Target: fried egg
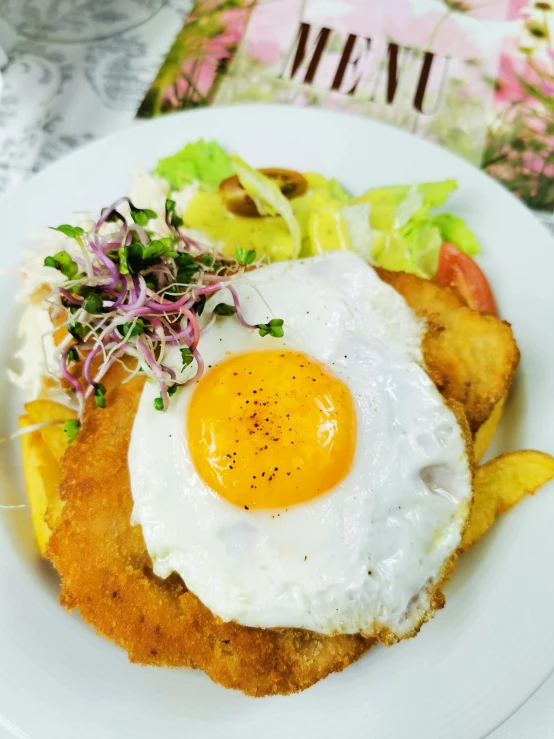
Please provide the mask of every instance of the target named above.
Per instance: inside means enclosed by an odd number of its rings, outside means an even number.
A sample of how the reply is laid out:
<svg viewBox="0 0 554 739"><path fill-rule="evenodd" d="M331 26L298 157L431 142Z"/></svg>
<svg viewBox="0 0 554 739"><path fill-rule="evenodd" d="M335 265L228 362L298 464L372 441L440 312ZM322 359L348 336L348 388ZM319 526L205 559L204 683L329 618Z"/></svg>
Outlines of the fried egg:
<svg viewBox="0 0 554 739"><path fill-rule="evenodd" d="M423 368L421 341L424 328L402 298L353 252L331 252L305 260L277 263L252 272L234 282L246 319L255 324L277 317L284 319L284 338L263 337L231 317L221 318L201 336L199 348L207 369L199 382L186 385L174 396L168 412L156 412L153 401L160 391L154 384L146 382L134 422L128 460L134 505L132 522L141 526L155 574L164 578L176 571L191 591L219 618L254 627L299 627L326 634L348 633L410 635L432 609L430 592L442 579L443 567L458 547L471 500L471 475L459 424ZM225 289L206 303L207 317L218 302L233 302Z"/></svg>

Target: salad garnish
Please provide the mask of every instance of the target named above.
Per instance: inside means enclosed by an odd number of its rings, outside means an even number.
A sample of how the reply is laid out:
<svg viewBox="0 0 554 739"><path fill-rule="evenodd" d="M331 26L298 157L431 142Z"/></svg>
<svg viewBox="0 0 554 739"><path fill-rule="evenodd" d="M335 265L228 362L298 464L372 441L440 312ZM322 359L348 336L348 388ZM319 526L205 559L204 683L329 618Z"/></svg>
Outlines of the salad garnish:
<svg viewBox="0 0 554 739"><path fill-rule="evenodd" d="M160 411L167 410L170 398L179 386L201 377L204 364L197 348L201 334L212 326L218 316L233 316L246 327L257 330L261 336L283 337L283 320L274 318L266 324L251 324L244 318L237 293L230 281L256 265L256 251L238 247L233 257L223 255L191 238L181 229L182 221L176 213L174 200L166 200L164 217L170 233L161 239L148 229L149 222L159 216L154 210L137 208L129 198L122 198L103 210L92 231L64 224L54 229L75 240L80 252L61 251L45 258L44 265L58 270L66 279L56 290L63 313L55 318L56 330L65 325L68 334L61 344L60 374L76 396L81 420L85 400L92 396L98 409L105 408L109 400L106 388L101 381L115 361L124 363L132 377L140 372L159 384L160 392L153 405ZM171 346L179 346L183 371L196 361L195 376L178 377L175 370L165 364L166 349ZM222 301L216 305L202 329L197 318L203 313L207 297L227 287L232 297L232 305ZM77 434L80 424L78 420L65 422L64 429L70 444ZM123 204L128 208L130 220L121 213ZM112 229L102 229L105 223L115 224Z"/></svg>

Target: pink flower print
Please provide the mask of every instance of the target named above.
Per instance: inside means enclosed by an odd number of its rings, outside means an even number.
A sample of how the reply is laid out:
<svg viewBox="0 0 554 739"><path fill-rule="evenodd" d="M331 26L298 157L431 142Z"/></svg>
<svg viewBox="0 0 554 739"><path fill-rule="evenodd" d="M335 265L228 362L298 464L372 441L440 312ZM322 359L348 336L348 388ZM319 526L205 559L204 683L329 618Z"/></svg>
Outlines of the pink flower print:
<svg viewBox="0 0 554 739"><path fill-rule="evenodd" d="M399 18L408 28L414 13L412 0L389 0L385 1L367 3L361 2L356 2L350 14L344 18L344 24L350 32L362 37L373 38L384 35L390 35L390 28Z"/></svg>
<svg viewBox="0 0 554 739"><path fill-rule="evenodd" d="M502 54L500 60L500 64L495 95L495 102L502 104L508 104L518 102L532 101L531 96L525 92L520 82L522 79L531 85L537 84L537 76L534 70L530 67L526 58L517 56L510 56Z"/></svg>
<svg viewBox="0 0 554 739"><path fill-rule="evenodd" d="M526 168L538 173L542 172L544 168L544 160L540 156L535 153L531 152L524 152L522 159L523 163Z"/></svg>
<svg viewBox="0 0 554 739"><path fill-rule="evenodd" d="M513 20L522 17L524 10L528 8L529 4L529 0L509 0L508 15L508 20Z"/></svg>
<svg viewBox="0 0 554 739"><path fill-rule="evenodd" d="M546 123L543 119L539 118L528 118L525 123L527 129L532 132L538 135L538 136L542 136L546 131Z"/></svg>
<svg viewBox="0 0 554 739"><path fill-rule="evenodd" d="M549 96L554 96L554 82L550 81L546 81L542 83L541 88L542 93Z"/></svg>
<svg viewBox="0 0 554 739"><path fill-rule="evenodd" d="M415 15L410 19L403 17L392 17L388 24L388 30L391 40L403 46L425 50L431 50L440 56L465 60L479 58L484 55L484 48L480 48L478 35L467 27L467 19L460 19L454 15L448 15L445 19L445 13L433 11Z"/></svg>
<svg viewBox="0 0 554 739"><path fill-rule="evenodd" d="M297 33L301 7L301 0L271 0L255 7L251 14L246 31L246 48L249 55L263 63L271 64L277 61L281 55L285 54Z"/></svg>
<svg viewBox="0 0 554 739"><path fill-rule="evenodd" d="M218 59L213 57L206 57L200 60L187 60L182 66L185 79L188 83L187 87L191 87L192 99L199 99L199 97L207 95L213 84L217 69Z"/></svg>
<svg viewBox="0 0 554 739"><path fill-rule="evenodd" d="M496 21L497 20L503 21L507 18L509 0L442 0L443 5L451 12L470 16L475 19Z"/></svg>
<svg viewBox="0 0 554 739"><path fill-rule="evenodd" d="M261 64L269 66L277 62L281 57L281 48L276 42L268 40L255 41L253 40L247 40L246 49L248 56L260 62Z"/></svg>
<svg viewBox="0 0 554 739"><path fill-rule="evenodd" d="M173 84L167 86L163 94L163 102L169 106L173 108L179 107L179 101L177 97L175 88Z"/></svg>
<svg viewBox="0 0 554 739"><path fill-rule="evenodd" d="M312 25L319 27L325 26L347 35L351 31L346 20L350 12L351 6L356 4L356 0L311 0L306 7L304 20ZM382 3L364 3L364 8L366 15L372 15L372 5L379 5Z"/></svg>

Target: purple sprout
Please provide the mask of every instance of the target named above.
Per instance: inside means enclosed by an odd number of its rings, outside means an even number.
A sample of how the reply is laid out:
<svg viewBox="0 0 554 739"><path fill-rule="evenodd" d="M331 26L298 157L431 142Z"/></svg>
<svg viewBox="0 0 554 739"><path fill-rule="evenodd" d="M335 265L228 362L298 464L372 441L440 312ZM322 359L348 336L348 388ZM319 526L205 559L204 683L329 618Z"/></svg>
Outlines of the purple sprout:
<svg viewBox="0 0 554 739"><path fill-rule="evenodd" d="M169 199L166 203L165 221L171 234L160 239L148 230L148 221L158 216L152 210L136 208L126 196L104 209L91 234L85 234L82 229L63 226L64 233L78 240L88 258L89 268L82 270L88 259L72 259L66 251L46 259L48 266L56 266L67 278L66 283L57 289L62 307L67 313L66 325L75 342L63 350L60 360L60 374L77 396L81 417L85 400L94 394L98 407L105 407L105 388L100 382L114 362L126 360L130 374L139 370L159 384L160 398L156 400L155 407L165 411L179 383L175 372L163 363L166 345L177 346L188 353L196 363L196 374L186 382L200 379L205 365L197 348L202 331L208 331L217 318L214 312L201 330L198 319L207 297L227 287L230 291L239 322L248 329L260 328L245 321L236 290L228 282L244 272L246 263L240 257L240 249L234 258L229 258L188 237L182 227L184 222L175 214L175 203ZM80 379L75 378L68 367L74 362L83 362ZM100 232L107 221L118 225L113 232L103 236ZM117 209L124 204L129 208L130 218L125 218ZM137 366L129 368L129 358Z"/></svg>

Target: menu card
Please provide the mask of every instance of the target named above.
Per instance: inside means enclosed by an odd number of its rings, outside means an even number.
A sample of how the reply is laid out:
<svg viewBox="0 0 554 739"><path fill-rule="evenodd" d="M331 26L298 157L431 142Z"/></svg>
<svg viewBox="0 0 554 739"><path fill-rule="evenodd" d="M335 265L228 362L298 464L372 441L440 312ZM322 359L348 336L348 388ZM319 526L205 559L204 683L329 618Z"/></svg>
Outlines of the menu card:
<svg viewBox="0 0 554 739"><path fill-rule="evenodd" d="M318 106L382 120L442 145L487 171L533 208L547 212L554 208L554 1L545 0L358 0L198 0L138 110L138 117L152 117L183 109L245 101Z"/></svg>

